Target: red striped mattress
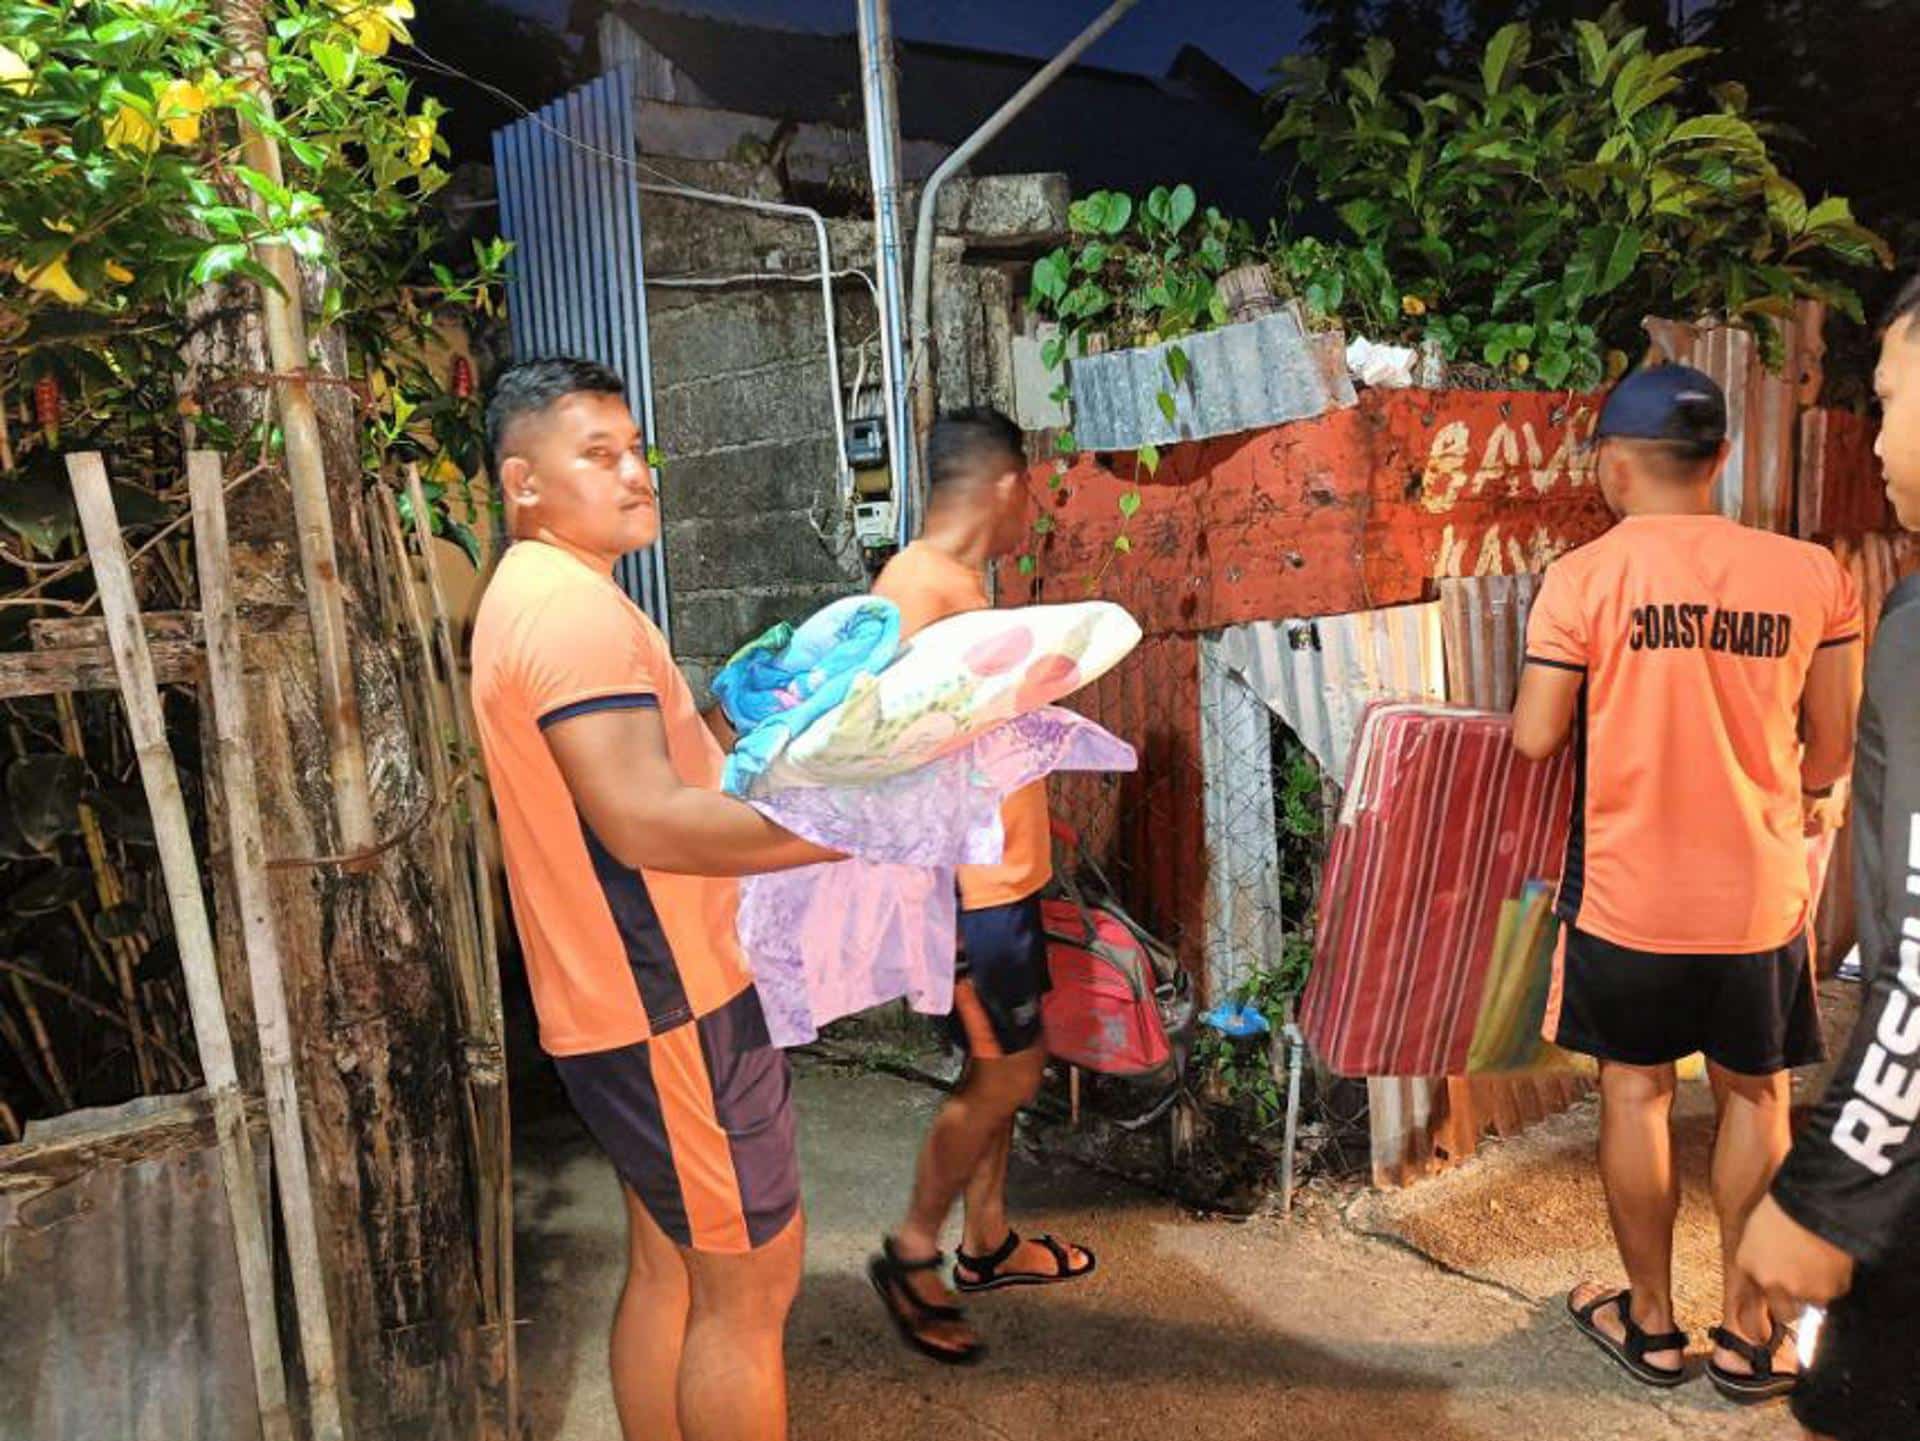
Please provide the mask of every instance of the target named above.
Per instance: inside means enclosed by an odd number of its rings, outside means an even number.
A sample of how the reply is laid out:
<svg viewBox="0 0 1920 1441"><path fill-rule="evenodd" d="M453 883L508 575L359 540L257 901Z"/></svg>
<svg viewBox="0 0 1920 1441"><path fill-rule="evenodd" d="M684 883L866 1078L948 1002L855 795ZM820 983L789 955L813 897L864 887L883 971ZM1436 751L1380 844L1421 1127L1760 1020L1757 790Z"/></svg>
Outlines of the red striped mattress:
<svg viewBox="0 0 1920 1441"><path fill-rule="evenodd" d="M1302 1000L1301 1027L1317 1054L1339 1075L1436 1077L1463 1074L1493 950L1500 910L1531 879L1557 881L1563 866L1575 779L1571 748L1545 764L1528 761L1512 749L1510 715L1428 703L1384 703L1369 708L1360 725L1346 794L1323 875L1314 965Z"/></svg>

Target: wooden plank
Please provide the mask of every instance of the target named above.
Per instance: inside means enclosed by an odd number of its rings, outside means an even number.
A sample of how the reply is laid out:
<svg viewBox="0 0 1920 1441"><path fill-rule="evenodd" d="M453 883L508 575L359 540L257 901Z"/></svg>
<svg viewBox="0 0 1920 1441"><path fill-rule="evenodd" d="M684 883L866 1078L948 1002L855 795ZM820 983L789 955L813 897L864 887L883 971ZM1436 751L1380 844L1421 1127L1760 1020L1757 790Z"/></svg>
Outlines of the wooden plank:
<svg viewBox="0 0 1920 1441"><path fill-rule="evenodd" d="M257 1171L234 1060L194 842L167 734L155 670L140 617L132 576L102 457L96 451L67 456L67 466L121 681L121 695L149 805L200 1058L215 1113L225 1188L232 1218L264 1441L292 1441L293 1429L275 1314L272 1257L256 1185Z"/></svg>
<svg viewBox="0 0 1920 1441"><path fill-rule="evenodd" d="M16 699L88 691L109 691L118 688L112 651L103 645L67 649L0 652L0 699ZM200 647L186 640L154 641L149 646L157 685L195 685L204 674L204 657Z"/></svg>
<svg viewBox="0 0 1920 1441"><path fill-rule="evenodd" d="M36 618L27 624L31 645L39 651L108 646L109 629L106 620L95 616ZM143 617L143 628L149 641L204 641L204 629L198 612L171 611L147 613Z"/></svg>

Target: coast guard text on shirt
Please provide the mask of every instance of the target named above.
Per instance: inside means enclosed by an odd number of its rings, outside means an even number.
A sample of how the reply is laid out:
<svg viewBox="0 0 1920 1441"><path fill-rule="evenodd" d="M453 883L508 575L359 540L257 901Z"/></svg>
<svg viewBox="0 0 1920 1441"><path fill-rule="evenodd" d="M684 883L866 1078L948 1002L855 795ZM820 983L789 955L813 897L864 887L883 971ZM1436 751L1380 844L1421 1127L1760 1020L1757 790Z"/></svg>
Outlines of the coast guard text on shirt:
<svg viewBox="0 0 1920 1441"><path fill-rule="evenodd" d="M1920 1116L1920 812L1911 818L1905 907L1898 946L1898 976L1852 1084L1852 1091L1832 1132L1834 1143L1842 1152L1877 1175L1886 1176L1893 1167L1893 1151L1907 1140Z"/></svg>
<svg viewBox="0 0 1920 1441"><path fill-rule="evenodd" d="M1721 609L1698 603L1658 603L1633 607L1629 612L1629 649L1636 650L1706 649L1738 656L1780 658L1789 653L1793 617L1785 613Z"/></svg>

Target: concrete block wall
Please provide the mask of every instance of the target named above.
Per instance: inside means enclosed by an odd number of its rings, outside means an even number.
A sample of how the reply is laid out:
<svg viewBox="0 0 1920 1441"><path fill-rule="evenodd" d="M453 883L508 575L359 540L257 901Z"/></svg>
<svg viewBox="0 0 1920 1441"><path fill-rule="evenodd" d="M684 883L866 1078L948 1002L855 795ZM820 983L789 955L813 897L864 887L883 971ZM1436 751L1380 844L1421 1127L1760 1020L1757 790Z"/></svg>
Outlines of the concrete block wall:
<svg viewBox="0 0 1920 1441"><path fill-rule="evenodd" d="M648 192L642 198L658 440L665 459L661 481L675 649L697 690L733 650L779 620L799 620L830 600L865 589L867 579L838 486L824 320L817 281L766 278L815 274L818 254L811 224ZM939 214L978 232L980 263L968 263L963 241L943 239L934 323L942 405L1011 404L1011 318L1019 250L1063 227L1067 192L1057 176L960 181ZM878 319L866 284L852 277L835 283L842 385L852 386L864 355L867 388L879 382ZM750 194L753 180L746 166L649 156L650 163L692 186ZM873 266L872 229L865 221L832 220L828 236L835 269ZM732 284L687 286L672 282L725 278Z"/></svg>

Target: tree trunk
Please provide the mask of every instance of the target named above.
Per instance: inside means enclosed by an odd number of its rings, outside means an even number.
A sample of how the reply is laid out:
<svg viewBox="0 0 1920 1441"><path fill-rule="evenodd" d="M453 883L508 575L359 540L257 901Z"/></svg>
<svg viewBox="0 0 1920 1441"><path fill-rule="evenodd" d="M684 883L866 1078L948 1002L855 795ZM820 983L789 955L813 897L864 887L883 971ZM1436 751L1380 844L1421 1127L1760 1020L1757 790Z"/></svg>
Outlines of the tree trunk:
<svg viewBox="0 0 1920 1441"><path fill-rule="evenodd" d="M440 949L452 898L437 893L421 844L401 843L362 865L327 863L275 867L272 888L282 946L338 1360L351 1435L358 1441L471 1437L477 1424L475 1217L461 1118L457 1029ZM334 815L328 734L314 647L307 631L290 493L284 473L274 467L229 498L234 583L256 688L255 757L268 856L278 861L334 855L344 849ZM396 644L383 634L374 606L360 458L360 421L345 386L314 385L377 835L394 836L431 800L407 730ZM206 301L189 353L189 388L239 436L252 436L269 408L271 387L238 381L270 372L256 294L238 286ZM343 376L344 360L338 343L317 345L316 369Z"/></svg>

